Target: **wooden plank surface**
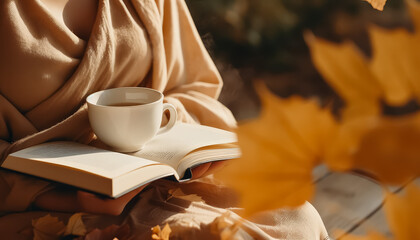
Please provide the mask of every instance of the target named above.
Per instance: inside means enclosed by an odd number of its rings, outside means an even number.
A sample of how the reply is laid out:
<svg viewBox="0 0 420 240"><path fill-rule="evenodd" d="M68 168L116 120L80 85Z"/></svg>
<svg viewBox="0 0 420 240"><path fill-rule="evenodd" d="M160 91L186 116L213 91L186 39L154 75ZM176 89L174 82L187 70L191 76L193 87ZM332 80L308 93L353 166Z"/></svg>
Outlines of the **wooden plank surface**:
<svg viewBox="0 0 420 240"><path fill-rule="evenodd" d="M384 209L382 206L381 208L372 215L368 217L358 226L352 231L349 233L356 235L365 235L368 233L372 231L379 232L388 237L391 239L392 235L387 222Z"/></svg>
<svg viewBox="0 0 420 240"><path fill-rule="evenodd" d="M314 168L313 173L312 171L313 181L316 182L317 182L323 178L330 174L330 172L326 165L323 165L323 164Z"/></svg>
<svg viewBox="0 0 420 240"><path fill-rule="evenodd" d="M389 238L392 239L393 236L391 231L390 230L385 213L383 206L381 206L381 208L373 214L372 215L367 217L363 222L352 231L349 233L356 235L365 235L370 231L376 231ZM397 194L405 194L404 188L406 188L403 186L396 186L392 187L387 188L392 192L396 193ZM420 187L420 178L418 178L411 182Z"/></svg>
<svg viewBox="0 0 420 240"><path fill-rule="evenodd" d="M332 172L334 173L325 173L316 184L316 193L314 198L311 202L320 214L329 233L338 239L347 232L351 232L364 222L377 211L381 207L383 200L382 188L376 183L363 177L357 175L340 173ZM336 233L337 229L344 232Z"/></svg>
<svg viewBox="0 0 420 240"><path fill-rule="evenodd" d="M352 174L347 174L331 172L324 166L319 166L313 171L313 176L316 187L316 193L314 198L311 202L320 214L330 235L335 237L335 239L340 239L345 240L345 236L349 234L360 235L365 235L370 231L376 231L388 237L392 238L392 234L389 228L383 207L384 199L382 187L375 182L364 177ZM399 194L404 194L404 186L388 187L389 191ZM420 187L420 178L416 178L413 182ZM341 229L341 233L334 234L337 229Z"/></svg>

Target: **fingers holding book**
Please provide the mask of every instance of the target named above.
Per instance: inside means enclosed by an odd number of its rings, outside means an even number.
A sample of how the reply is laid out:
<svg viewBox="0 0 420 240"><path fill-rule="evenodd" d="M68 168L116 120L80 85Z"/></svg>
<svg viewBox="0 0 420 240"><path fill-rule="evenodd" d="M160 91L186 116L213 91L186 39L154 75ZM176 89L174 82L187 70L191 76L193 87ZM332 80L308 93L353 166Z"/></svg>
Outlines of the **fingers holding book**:
<svg viewBox="0 0 420 240"><path fill-rule="evenodd" d="M214 162L211 162L202 164L195 167L191 170L192 172L192 179L197 179L211 174L222 168L226 163L226 161L218 161Z"/></svg>
<svg viewBox="0 0 420 240"><path fill-rule="evenodd" d="M84 191L66 187L57 187L43 193L36 198L34 202L35 206L41 209L46 210L66 212L84 212L96 214L115 215L121 214L127 204L148 185L146 184L115 199L111 198L105 198L100 195ZM216 162L211 162L202 164L192 169L193 179L195 179L206 176L213 173L222 167L223 167L226 161L218 161Z"/></svg>
<svg viewBox="0 0 420 240"><path fill-rule="evenodd" d="M108 198L104 198L99 195L80 190L65 188L55 188L43 193L36 198L34 202L35 206L44 210L67 212L84 212L96 214L115 215L115 216L121 214L127 204L132 199L148 185L146 184L116 199Z"/></svg>

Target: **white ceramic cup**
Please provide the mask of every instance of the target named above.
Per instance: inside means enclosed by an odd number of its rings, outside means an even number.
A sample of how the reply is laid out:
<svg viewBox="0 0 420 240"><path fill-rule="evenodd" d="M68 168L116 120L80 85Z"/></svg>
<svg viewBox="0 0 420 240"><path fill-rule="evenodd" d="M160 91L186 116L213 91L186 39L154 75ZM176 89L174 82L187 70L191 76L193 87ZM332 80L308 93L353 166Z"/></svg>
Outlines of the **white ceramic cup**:
<svg viewBox="0 0 420 240"><path fill-rule="evenodd" d="M95 92L87 97L89 121L94 132L101 141L110 146L113 150L121 152L134 152L142 149L144 145L156 135L170 130L176 122L177 116L177 112L173 105L167 103L163 103L163 93L149 88L135 87L122 87ZM168 122L165 126L161 127L162 115L167 110L169 110L169 117Z"/></svg>

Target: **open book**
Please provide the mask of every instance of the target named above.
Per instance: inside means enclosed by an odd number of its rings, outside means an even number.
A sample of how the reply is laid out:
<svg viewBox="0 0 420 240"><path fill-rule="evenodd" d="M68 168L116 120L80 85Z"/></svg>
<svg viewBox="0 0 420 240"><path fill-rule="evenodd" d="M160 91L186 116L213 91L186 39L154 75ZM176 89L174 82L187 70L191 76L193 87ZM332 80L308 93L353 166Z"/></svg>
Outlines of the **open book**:
<svg viewBox="0 0 420 240"><path fill-rule="evenodd" d="M188 180L191 176L190 168L206 162L230 159L240 157L240 151L236 144L237 139L234 133L211 127L181 123L177 123L169 132L156 136L140 151L128 154L115 152L73 142L58 141L41 144L18 151L9 155L5 160L1 167L71 185L115 198L154 180L167 177L182 181Z"/></svg>

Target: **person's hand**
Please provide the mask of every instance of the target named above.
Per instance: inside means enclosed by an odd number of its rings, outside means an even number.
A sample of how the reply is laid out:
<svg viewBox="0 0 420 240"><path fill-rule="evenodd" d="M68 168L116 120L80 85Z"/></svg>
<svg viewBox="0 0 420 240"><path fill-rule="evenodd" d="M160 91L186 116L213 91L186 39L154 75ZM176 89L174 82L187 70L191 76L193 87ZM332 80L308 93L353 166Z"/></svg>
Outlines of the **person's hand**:
<svg viewBox="0 0 420 240"><path fill-rule="evenodd" d="M86 212L96 214L117 215L121 214L128 202L140 192L146 185L144 185L116 199L104 198L94 194L79 190L65 189L53 189L42 194L37 197L34 202L34 205L45 210L67 212Z"/></svg>
<svg viewBox="0 0 420 240"><path fill-rule="evenodd" d="M209 175L215 172L220 169L225 165L226 161L218 161L216 162L211 162L202 164L192 169L192 179L195 179Z"/></svg>
<svg viewBox="0 0 420 240"><path fill-rule="evenodd" d="M121 214L128 202L140 192L147 185L145 185L130 192L116 199L104 198L94 194L84 191L66 188L55 188L39 195L34 201L34 205L39 208L52 211L69 212L86 212L96 214L117 215ZM225 163L225 161L217 161L219 162L214 162L202 164L192 169L192 179L196 179L211 174L221 168Z"/></svg>

